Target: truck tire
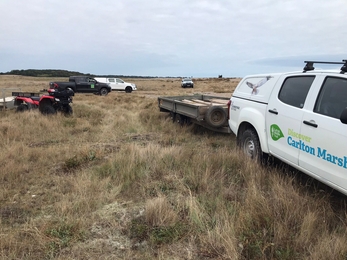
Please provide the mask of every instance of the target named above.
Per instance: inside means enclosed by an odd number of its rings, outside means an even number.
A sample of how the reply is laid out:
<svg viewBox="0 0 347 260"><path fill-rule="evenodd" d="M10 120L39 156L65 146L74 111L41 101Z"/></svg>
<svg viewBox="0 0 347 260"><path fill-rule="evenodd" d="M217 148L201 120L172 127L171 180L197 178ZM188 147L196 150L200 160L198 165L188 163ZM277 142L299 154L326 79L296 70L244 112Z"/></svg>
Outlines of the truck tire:
<svg viewBox="0 0 347 260"><path fill-rule="evenodd" d="M227 120L227 114L224 108L219 106L211 106L207 111L205 116L205 120L210 126L215 127L221 127L226 124Z"/></svg>
<svg viewBox="0 0 347 260"><path fill-rule="evenodd" d="M100 95L102 96L106 96L108 94L108 90L105 88L101 88L100 91Z"/></svg>
<svg viewBox="0 0 347 260"><path fill-rule="evenodd" d="M125 89L126 94L127 93L131 93L132 92L132 88L129 86L128 85Z"/></svg>
<svg viewBox="0 0 347 260"><path fill-rule="evenodd" d="M23 112L28 110L29 109L27 104L22 104L24 103L20 104L18 107L17 105L16 112Z"/></svg>
<svg viewBox="0 0 347 260"><path fill-rule="evenodd" d="M238 144L242 151L247 156L251 159L258 161L260 161L262 155L262 151L260 146L260 142L257 134L255 130L251 128L247 129L238 136Z"/></svg>
<svg viewBox="0 0 347 260"><path fill-rule="evenodd" d="M45 101L40 102L39 106L39 110L42 114L47 115L49 115L56 114L56 110L55 109L52 105L52 104L49 100L45 100Z"/></svg>

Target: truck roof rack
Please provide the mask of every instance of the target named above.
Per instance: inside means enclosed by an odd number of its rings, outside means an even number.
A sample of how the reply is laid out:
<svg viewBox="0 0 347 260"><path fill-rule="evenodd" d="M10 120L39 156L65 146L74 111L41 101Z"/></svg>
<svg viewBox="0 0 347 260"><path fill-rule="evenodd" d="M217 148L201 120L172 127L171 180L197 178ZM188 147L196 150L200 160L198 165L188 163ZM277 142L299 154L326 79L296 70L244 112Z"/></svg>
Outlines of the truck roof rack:
<svg viewBox="0 0 347 260"><path fill-rule="evenodd" d="M308 71L311 71L315 69L314 66L313 68L314 63L325 64L343 64L343 65L340 70L341 70L340 73L343 74L346 72L347 72L347 60L342 60L342 62L334 62L316 61L304 61L306 64L303 70L304 73Z"/></svg>

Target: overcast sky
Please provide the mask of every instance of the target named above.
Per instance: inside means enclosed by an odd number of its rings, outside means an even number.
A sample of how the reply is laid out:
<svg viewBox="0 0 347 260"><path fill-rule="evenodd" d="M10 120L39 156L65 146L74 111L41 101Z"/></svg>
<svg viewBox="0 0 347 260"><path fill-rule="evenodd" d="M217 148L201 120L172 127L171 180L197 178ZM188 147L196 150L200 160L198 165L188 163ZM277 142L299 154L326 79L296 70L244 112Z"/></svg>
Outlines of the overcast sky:
<svg viewBox="0 0 347 260"><path fill-rule="evenodd" d="M301 70L305 60L341 61L347 58L347 4L346 0L186 0L65 0L0 0L1 19L0 26L0 72L6 72L16 69L61 69L101 75L170 76L216 77L220 75L227 77L242 77L249 74Z"/></svg>

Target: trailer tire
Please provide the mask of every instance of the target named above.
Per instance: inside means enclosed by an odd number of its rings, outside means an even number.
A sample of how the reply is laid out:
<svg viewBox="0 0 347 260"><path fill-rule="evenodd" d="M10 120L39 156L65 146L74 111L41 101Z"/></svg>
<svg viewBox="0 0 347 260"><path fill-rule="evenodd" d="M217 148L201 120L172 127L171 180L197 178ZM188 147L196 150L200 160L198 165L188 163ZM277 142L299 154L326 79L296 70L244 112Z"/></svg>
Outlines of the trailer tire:
<svg viewBox="0 0 347 260"><path fill-rule="evenodd" d="M178 114L176 114L175 117L175 119L174 119L176 123L177 123L181 126L184 126L186 124L186 120L185 116Z"/></svg>
<svg viewBox="0 0 347 260"><path fill-rule="evenodd" d="M221 127L226 124L227 120L227 114L224 108L219 106L211 106L207 111L205 116L205 120L210 126L215 127Z"/></svg>
<svg viewBox="0 0 347 260"><path fill-rule="evenodd" d="M170 117L173 123L177 122L176 121L176 113L172 112L170 112Z"/></svg>

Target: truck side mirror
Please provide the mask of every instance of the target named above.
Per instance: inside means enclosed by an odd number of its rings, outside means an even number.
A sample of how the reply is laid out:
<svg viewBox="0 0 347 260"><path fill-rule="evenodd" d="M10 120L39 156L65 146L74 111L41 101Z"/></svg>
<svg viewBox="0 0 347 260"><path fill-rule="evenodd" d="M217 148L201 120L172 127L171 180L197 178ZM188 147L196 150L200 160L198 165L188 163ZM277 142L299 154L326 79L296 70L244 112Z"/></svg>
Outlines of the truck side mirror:
<svg viewBox="0 0 347 260"><path fill-rule="evenodd" d="M347 106L342 112L340 117L340 121L344 124L347 124Z"/></svg>

